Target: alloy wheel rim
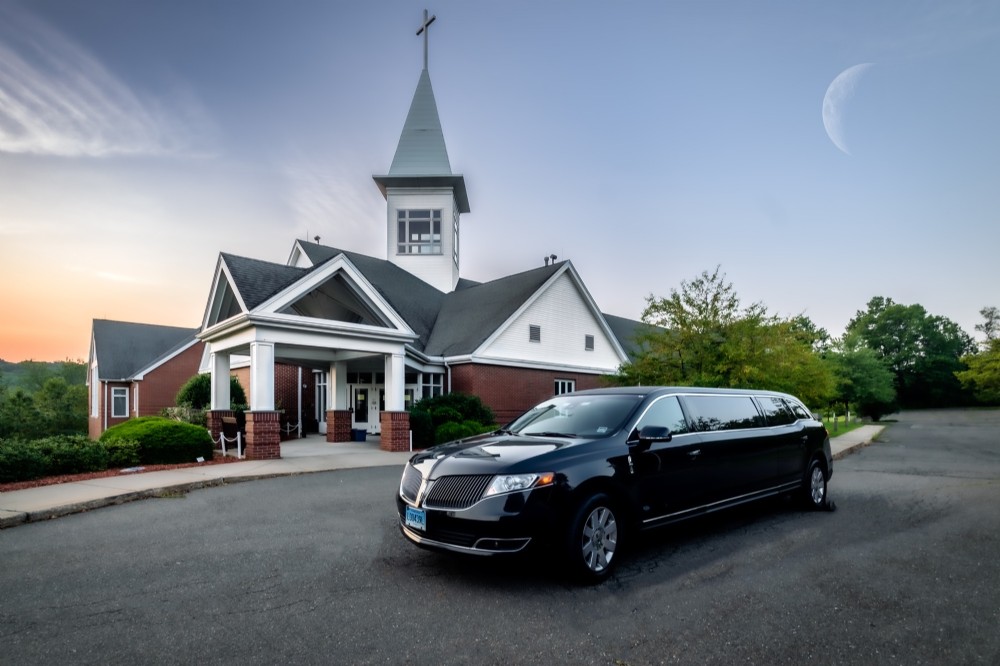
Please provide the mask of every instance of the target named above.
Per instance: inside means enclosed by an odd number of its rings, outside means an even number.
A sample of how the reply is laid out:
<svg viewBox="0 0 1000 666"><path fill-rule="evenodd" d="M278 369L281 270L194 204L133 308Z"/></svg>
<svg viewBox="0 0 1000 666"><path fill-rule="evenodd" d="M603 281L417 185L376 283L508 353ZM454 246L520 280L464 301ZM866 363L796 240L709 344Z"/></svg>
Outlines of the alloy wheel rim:
<svg viewBox="0 0 1000 666"><path fill-rule="evenodd" d="M817 505L821 504L824 498L825 493L824 482L824 476L822 470L817 466L815 466L812 471L811 478L811 494L812 502Z"/></svg>
<svg viewBox="0 0 1000 666"><path fill-rule="evenodd" d="M584 523L582 545L582 553L585 564L589 570L598 574L608 568L613 557L617 546L618 530L617 523L613 513L606 507L597 507L589 515Z"/></svg>

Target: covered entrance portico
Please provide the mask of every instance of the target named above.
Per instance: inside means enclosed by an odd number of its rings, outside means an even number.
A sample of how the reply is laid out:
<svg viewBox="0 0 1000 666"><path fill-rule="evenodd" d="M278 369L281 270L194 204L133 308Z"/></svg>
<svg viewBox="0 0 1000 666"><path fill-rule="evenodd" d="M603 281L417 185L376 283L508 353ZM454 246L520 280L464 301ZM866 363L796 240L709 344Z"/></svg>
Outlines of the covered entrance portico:
<svg viewBox="0 0 1000 666"><path fill-rule="evenodd" d="M246 415L246 453L248 458L265 459L280 457L280 413L275 404L275 364L280 363L303 366L318 372L324 379L325 435L327 442L347 442L352 440L352 429L359 428L380 436L382 450L403 451L409 449L409 416L405 409L405 344L414 338L414 334L380 328L375 336L368 326L331 322L307 331L300 323L293 329L246 319L222 330L208 330L201 333L209 352L212 390L209 426L215 438L221 430L223 417L230 416L229 378L234 359L250 362L249 408ZM349 384L349 379L365 378L366 384ZM349 332L344 327L356 329Z"/></svg>

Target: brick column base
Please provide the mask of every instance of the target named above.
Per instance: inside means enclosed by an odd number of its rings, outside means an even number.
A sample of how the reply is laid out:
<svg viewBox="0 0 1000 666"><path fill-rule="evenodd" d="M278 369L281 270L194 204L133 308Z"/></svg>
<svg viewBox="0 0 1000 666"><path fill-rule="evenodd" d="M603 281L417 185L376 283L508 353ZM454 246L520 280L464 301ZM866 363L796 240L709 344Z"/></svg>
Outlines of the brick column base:
<svg viewBox="0 0 1000 666"><path fill-rule="evenodd" d="M409 412L403 411L382 411L380 420L381 432L381 442L380 449L392 452L409 451L410 447L409 430Z"/></svg>
<svg viewBox="0 0 1000 666"><path fill-rule="evenodd" d="M220 433L223 433L223 417L235 418L235 412L231 410L209 410L206 415L207 427L214 441L218 445Z"/></svg>
<svg viewBox="0 0 1000 666"><path fill-rule="evenodd" d="M347 442L352 441L352 434L351 429L352 423L351 412L348 410L331 410L326 412L326 421L327 425L326 442Z"/></svg>
<svg viewBox="0 0 1000 666"><path fill-rule="evenodd" d="M247 459L277 459L281 458L280 451L281 432L280 427L280 413L276 411L246 411L246 442L245 455Z"/></svg>

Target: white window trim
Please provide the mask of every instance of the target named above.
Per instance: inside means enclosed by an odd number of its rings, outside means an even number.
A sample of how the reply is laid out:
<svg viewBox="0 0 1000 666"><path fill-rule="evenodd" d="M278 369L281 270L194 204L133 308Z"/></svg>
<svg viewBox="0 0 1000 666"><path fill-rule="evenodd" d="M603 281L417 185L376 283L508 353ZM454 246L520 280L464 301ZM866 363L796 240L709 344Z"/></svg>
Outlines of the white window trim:
<svg viewBox="0 0 1000 666"><path fill-rule="evenodd" d="M572 392L576 390L576 384L575 379L554 379L554 395L560 395Z"/></svg>
<svg viewBox="0 0 1000 666"><path fill-rule="evenodd" d="M127 387L111 387L111 418L127 418L129 414L129 392ZM115 407L117 402L116 395L124 397L124 413L120 413L116 412Z"/></svg>

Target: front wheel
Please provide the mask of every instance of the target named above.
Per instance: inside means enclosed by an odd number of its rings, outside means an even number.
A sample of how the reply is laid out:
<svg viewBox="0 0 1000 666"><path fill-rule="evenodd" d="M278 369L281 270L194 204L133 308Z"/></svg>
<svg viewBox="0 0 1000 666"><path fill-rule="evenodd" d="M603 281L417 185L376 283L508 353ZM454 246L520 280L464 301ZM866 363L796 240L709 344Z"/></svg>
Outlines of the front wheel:
<svg viewBox="0 0 1000 666"><path fill-rule="evenodd" d="M804 481L802 493L806 506L814 510L821 510L827 508L827 479L823 467L818 460L813 460L810 464L806 475Z"/></svg>
<svg viewBox="0 0 1000 666"><path fill-rule="evenodd" d="M573 576L585 582L594 583L602 581L608 577L617 563L622 531L617 509L606 494L601 493L591 497L581 504L574 513L569 525L565 547L566 558Z"/></svg>

